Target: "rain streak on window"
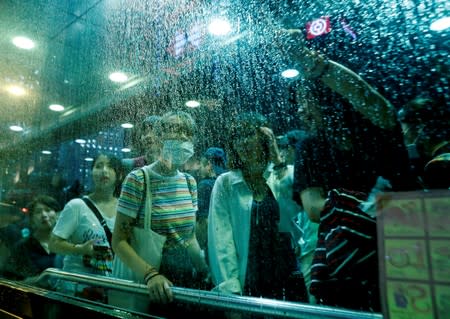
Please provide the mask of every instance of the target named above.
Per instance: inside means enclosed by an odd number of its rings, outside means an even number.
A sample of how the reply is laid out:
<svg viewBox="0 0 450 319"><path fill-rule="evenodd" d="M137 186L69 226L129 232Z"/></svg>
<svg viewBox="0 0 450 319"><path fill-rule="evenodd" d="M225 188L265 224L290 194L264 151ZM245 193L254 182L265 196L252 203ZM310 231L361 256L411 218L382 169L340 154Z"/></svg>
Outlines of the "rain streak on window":
<svg viewBox="0 0 450 319"><path fill-rule="evenodd" d="M352 311L409 311L415 297L392 278L403 278L401 255L388 253L414 250L418 266L421 256L430 256L413 278L422 290L431 291L429 318L448 310L439 300L447 286L436 278L421 278L422 274L448 275L448 270L433 269L434 258L448 260L444 245L449 229L443 213L436 242L415 233L415 226L395 229L389 236L379 214L381 193L413 194L393 208L392 219L405 217L398 211L409 208L407 221L413 220L423 229L423 217L413 219L414 206L413 200L450 188L449 168L450 140L449 72L450 16L448 3L442 0L357 0L335 1L287 0L176 0L24 1L10 0L0 5L0 277L79 297L88 293L78 286L51 278L32 280L48 267L112 276L112 256L98 258L100 246L110 248L105 231L79 198L89 194L114 232L114 222L140 215L133 224L143 229L144 217L134 207L143 207L143 178L138 168L152 168L152 230L167 237L160 273L176 287L336 307ZM223 314L213 307L183 304L153 314L163 316L190 311L215 318ZM397 247L393 238L406 229L418 244L412 248ZM152 265L143 270L134 269L137 280L155 281ZM234 300L225 305L232 317ZM435 204L437 214L449 204ZM99 302L108 300L106 292L100 292ZM131 255L119 250L115 259ZM94 246L84 245L92 238Z"/></svg>

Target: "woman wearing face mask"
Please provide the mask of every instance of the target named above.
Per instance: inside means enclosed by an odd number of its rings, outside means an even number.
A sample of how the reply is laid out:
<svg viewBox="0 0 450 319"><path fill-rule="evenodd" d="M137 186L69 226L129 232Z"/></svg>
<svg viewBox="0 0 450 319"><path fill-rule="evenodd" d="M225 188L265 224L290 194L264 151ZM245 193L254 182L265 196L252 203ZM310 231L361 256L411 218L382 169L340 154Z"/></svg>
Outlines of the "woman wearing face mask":
<svg viewBox="0 0 450 319"><path fill-rule="evenodd" d="M195 129L195 123L189 114L182 112L170 112L163 115L156 128L156 134L160 143L160 152L159 159L147 166L133 171L126 177L119 200L117 218L113 236L113 248L119 258L148 286L150 299L154 303L166 303L172 301L173 297L170 288L173 284L184 287L192 287L195 281L192 274L195 268L198 280L204 279L208 273L206 264L195 235L195 228L197 205L197 187L195 179L187 173L183 173L178 170L193 154L193 137ZM132 234L132 227L143 228L146 202L146 189L150 185L152 207L151 212L151 229L159 234L166 236L160 269L148 263L136 253L135 249L129 244ZM146 181L143 169L147 171L150 181ZM156 305L152 304L152 314Z"/></svg>

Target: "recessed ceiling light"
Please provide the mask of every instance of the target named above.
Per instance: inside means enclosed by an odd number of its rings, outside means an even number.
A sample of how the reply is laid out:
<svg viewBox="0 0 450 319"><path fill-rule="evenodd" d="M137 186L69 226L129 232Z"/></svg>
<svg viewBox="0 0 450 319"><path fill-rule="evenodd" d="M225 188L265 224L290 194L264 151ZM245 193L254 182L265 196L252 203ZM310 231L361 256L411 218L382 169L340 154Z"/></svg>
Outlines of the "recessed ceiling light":
<svg viewBox="0 0 450 319"><path fill-rule="evenodd" d="M20 36L19 37L15 37L12 41L15 46L19 48L28 50L34 48L35 46L34 42L30 39L25 37Z"/></svg>
<svg viewBox="0 0 450 319"><path fill-rule="evenodd" d="M125 153L131 152L131 149L129 148L122 148L121 151Z"/></svg>
<svg viewBox="0 0 450 319"><path fill-rule="evenodd" d="M189 100L191 101L187 101L185 104L186 106L191 108L195 108L201 105L200 104L199 102L194 100Z"/></svg>
<svg viewBox="0 0 450 319"><path fill-rule="evenodd" d="M47 155L53 154L52 153L52 152L47 150L44 150L40 153Z"/></svg>
<svg viewBox="0 0 450 319"><path fill-rule="evenodd" d="M21 126L15 125L13 125L9 127L10 129L11 130L16 132L20 132L24 130L23 129Z"/></svg>
<svg viewBox="0 0 450 319"><path fill-rule="evenodd" d="M26 93L25 89L21 87L16 85L11 85L13 86L9 86L7 89L9 93L17 96L21 96L25 94Z"/></svg>
<svg viewBox="0 0 450 319"><path fill-rule="evenodd" d="M212 35L221 36L228 34L231 30L231 26L229 22L225 19L221 18L217 18L212 20L210 24L208 26L208 30Z"/></svg>
<svg viewBox="0 0 450 319"><path fill-rule="evenodd" d="M84 139L76 139L75 142L79 144L85 144L86 142L86 140Z"/></svg>
<svg viewBox="0 0 450 319"><path fill-rule="evenodd" d="M85 160L85 161L92 162L94 159L90 157L86 157Z"/></svg>
<svg viewBox="0 0 450 319"><path fill-rule="evenodd" d="M129 123L124 123L120 125L122 126L120 127L127 129L133 128L134 126L133 124Z"/></svg>
<svg viewBox="0 0 450 319"><path fill-rule="evenodd" d="M288 69L286 70L281 73L282 77L287 78L293 78L299 75L299 71L295 69Z"/></svg>
<svg viewBox="0 0 450 319"><path fill-rule="evenodd" d="M58 112L64 111L65 107L64 109L64 106L57 104L51 104L49 107L49 109L53 111Z"/></svg>
<svg viewBox="0 0 450 319"><path fill-rule="evenodd" d="M430 29L433 31L442 31L450 27L450 17L444 17L435 21L430 25Z"/></svg>
<svg viewBox="0 0 450 319"><path fill-rule="evenodd" d="M120 83L125 82L128 80L128 76L125 74L121 72L114 72L109 75L109 78L111 81Z"/></svg>

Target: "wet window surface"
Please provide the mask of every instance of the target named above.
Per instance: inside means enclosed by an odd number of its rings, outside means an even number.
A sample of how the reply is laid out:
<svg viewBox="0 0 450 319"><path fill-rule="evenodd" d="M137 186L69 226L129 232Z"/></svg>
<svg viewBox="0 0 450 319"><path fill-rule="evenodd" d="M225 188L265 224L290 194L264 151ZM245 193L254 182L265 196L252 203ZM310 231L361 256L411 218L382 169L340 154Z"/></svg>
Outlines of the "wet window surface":
<svg viewBox="0 0 450 319"><path fill-rule="evenodd" d="M96 246L111 246L102 227L79 236L61 224L69 218L68 203L95 192L101 183L112 193L110 201L96 203L113 232L117 204L120 215L137 218L135 225L145 224L137 208L134 217L126 194L131 184L146 185L141 174L127 175L145 164L155 169L151 186L155 216L162 216L167 198L158 183L183 194L179 203L184 222L156 220L151 226L188 248L192 236L208 269L203 269L189 251L170 258L164 255L160 272L165 272L176 286L381 313L377 267L362 274L359 264L343 267L352 258L378 265L376 211L370 207L379 191L409 192L449 188L450 145L449 66L450 4L442 0L301 1L297 0L237 1L137 0L29 1L7 0L0 3L0 273L4 278L28 282L48 267L62 268L70 252L91 268L95 258L82 260L87 250L70 251L92 239ZM335 214L335 209L356 212L348 225L327 223L326 214ZM354 234L339 233L337 245L327 242L335 227L360 229L364 235L365 247ZM194 283L172 270L174 265L190 258ZM94 273L112 275L110 254ZM50 233L59 219L57 238L72 246L54 246ZM345 301L345 288L328 284L334 280L344 283L355 298ZM173 168L183 172L177 182L165 180ZM39 285L51 290L64 291L52 280ZM132 193L144 201L145 187ZM313 265L324 263L328 266L326 274ZM167 113L187 114L171 120ZM143 278L150 281L153 273L146 272ZM248 199L246 207L236 205ZM346 219L338 214L333 221ZM340 256L340 247L349 248Z"/></svg>

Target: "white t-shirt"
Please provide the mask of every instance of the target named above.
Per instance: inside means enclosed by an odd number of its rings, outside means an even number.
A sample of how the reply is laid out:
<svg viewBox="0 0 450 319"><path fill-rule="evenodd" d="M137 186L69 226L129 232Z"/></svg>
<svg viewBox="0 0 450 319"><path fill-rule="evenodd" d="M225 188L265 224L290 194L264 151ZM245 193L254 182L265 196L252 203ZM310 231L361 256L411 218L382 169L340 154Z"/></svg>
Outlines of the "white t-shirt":
<svg viewBox="0 0 450 319"><path fill-rule="evenodd" d="M77 198L68 202L61 213L54 229L52 233L74 244L82 244L91 239L96 239L95 245L110 247L103 227L100 223L95 215L84 202L82 199ZM91 269L83 265L83 256L79 255L66 255L64 259L63 270L70 272L75 272L92 273ZM109 229L112 231L114 227L115 217L110 218L103 216Z"/></svg>

